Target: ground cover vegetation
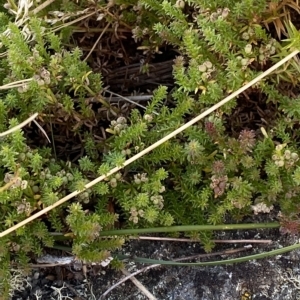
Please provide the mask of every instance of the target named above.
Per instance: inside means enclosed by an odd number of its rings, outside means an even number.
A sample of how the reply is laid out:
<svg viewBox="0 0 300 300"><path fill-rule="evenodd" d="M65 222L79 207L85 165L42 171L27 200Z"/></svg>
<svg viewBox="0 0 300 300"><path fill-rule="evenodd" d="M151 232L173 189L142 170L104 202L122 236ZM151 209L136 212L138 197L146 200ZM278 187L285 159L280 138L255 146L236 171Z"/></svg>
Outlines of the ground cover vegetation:
<svg viewBox="0 0 300 300"><path fill-rule="evenodd" d="M289 53L285 41L299 29L299 1L286 0L282 1L250 0L228 1L182 0L48 1L44 2L1 1L0 27L1 69L0 133L17 125L34 113L39 113L35 123L0 138L0 190L1 232L75 190L82 190L87 182L123 163L128 158L144 149L213 105L257 76ZM241 223L246 216L276 211L284 232L298 232L300 207L299 202L300 186L299 135L300 101L299 88L299 58L295 57L281 68L206 118L157 148L147 155L43 216L1 239L0 248L0 275L3 292L9 292L8 280L10 263L14 261L24 266L34 257L42 254L44 248L54 246L61 234L67 239L59 243L71 246L74 254L81 259L88 261L102 261L125 242L126 237L101 237L101 231L116 228L139 228L178 225L219 225L228 221ZM200 238L206 251L213 249L212 232L187 232L188 237ZM117 95L141 97L133 103L121 98L115 99ZM153 96L147 101L141 101L145 95Z"/></svg>

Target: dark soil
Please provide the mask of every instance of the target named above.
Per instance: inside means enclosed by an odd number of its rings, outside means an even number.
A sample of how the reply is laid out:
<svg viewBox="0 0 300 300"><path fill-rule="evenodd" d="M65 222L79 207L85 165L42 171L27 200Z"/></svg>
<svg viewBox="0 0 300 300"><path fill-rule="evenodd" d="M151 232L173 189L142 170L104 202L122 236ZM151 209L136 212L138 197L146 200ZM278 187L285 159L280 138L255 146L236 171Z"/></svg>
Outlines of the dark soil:
<svg viewBox="0 0 300 300"><path fill-rule="evenodd" d="M234 300L238 299L245 300L251 299L248 295L257 300L295 300L300 298L300 269L299 265L300 249L286 254L255 261L230 265L207 267L176 267L162 266L139 274L135 277L159 300ZM31 285L21 292L15 292L14 300L20 299L62 299L89 300L100 299L101 295L114 284L121 280L124 276L121 271L116 271L109 268L89 267L85 278L82 271L77 271L71 266L48 268L35 268L32 273L27 279ZM122 253L143 257L170 260L176 258L189 256L196 254L204 253L199 243L171 242L145 241L133 240L122 249ZM225 255L209 258L204 260L218 260L249 255L275 249L293 244L298 241L296 237L280 235L278 230L259 230L255 231L225 232L217 234L216 239L272 239L273 243L266 246L262 244L253 244L253 249L242 252L237 255ZM131 281L127 280L109 293L105 299L112 300L148 299ZM221 251L227 249L242 248L243 244L217 244L215 251ZM128 261L125 266L126 270L132 273L144 267L144 265ZM60 296L56 290L62 287Z"/></svg>

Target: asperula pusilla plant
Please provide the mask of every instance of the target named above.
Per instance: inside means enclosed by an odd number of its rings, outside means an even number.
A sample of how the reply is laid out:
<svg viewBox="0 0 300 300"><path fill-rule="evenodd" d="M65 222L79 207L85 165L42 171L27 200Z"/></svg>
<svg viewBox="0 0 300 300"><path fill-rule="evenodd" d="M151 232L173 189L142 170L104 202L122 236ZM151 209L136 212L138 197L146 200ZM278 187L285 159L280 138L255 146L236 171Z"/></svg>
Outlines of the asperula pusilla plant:
<svg viewBox="0 0 300 300"><path fill-rule="evenodd" d="M122 117L118 117L117 120L112 120L111 123L110 128L111 126L112 132L112 133L117 134L119 134L122 130L126 129L128 125L127 124L127 119L125 117L121 116Z"/></svg>
<svg viewBox="0 0 300 300"><path fill-rule="evenodd" d="M280 144L275 147L275 152L272 156L272 159L278 167L284 167L288 168L294 165L299 159L299 158L298 154L287 149L283 152L283 150L286 146L286 144Z"/></svg>

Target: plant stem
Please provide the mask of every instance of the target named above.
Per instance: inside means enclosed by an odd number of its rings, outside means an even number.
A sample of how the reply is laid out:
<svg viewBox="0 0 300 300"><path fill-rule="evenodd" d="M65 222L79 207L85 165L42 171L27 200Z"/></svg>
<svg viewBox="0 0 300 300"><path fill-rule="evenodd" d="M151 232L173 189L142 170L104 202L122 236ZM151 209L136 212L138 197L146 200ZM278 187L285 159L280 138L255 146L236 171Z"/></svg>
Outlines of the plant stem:
<svg viewBox="0 0 300 300"><path fill-rule="evenodd" d="M236 224L214 225L189 225L181 226L159 227L153 228L131 229L114 230L104 231L100 232L100 236L119 235L126 235L150 233L167 232L174 232L197 231L220 230L237 230L269 228L279 228L280 224L277 222L273 222L269 223L265 223L243 224Z"/></svg>
<svg viewBox="0 0 300 300"><path fill-rule="evenodd" d="M294 245L270 251L243 257L236 258L232 259L217 261L204 262L188 263L182 263L174 261L168 261L151 259L143 258L138 257L134 258L126 256L119 255L118 258L131 260L132 261L149 264L171 265L174 266L210 266L230 264L244 262L252 260L261 259L272 256L274 256L282 254L300 248L300 244L294 244Z"/></svg>

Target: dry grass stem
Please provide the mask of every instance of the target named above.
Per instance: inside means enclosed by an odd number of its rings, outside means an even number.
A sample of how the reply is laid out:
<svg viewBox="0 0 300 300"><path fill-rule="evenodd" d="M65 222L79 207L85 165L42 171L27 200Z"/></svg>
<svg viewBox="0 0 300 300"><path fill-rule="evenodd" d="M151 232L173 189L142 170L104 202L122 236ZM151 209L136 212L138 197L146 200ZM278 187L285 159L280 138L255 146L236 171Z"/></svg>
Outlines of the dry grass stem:
<svg viewBox="0 0 300 300"><path fill-rule="evenodd" d="M33 78L29 78L31 79L26 79L18 81L17 81L7 84L0 86L0 90L5 90L18 87L22 87L24 84L33 80Z"/></svg>
<svg viewBox="0 0 300 300"><path fill-rule="evenodd" d="M33 121L36 125L41 131L44 135L48 141L50 144L51 142L47 134L43 128L41 127L37 121L33 120Z"/></svg>
<svg viewBox="0 0 300 300"><path fill-rule="evenodd" d="M113 92L109 90L105 89L105 91L122 99L137 106L139 106L139 107L144 109L144 110L148 109L146 107L134 101L127 97L125 97L116 93ZM160 115L157 112L153 111L153 113L156 115Z"/></svg>
<svg viewBox="0 0 300 300"><path fill-rule="evenodd" d="M72 21L65 23L62 25L60 25L54 28L51 32L54 32L52 33L62 30L64 28L81 21L96 14L96 11L94 11L90 13L80 17Z"/></svg>
<svg viewBox="0 0 300 300"><path fill-rule="evenodd" d="M55 1L56 0L48 0L44 2L37 7L32 11L33 15L37 14L38 13L49 5Z"/></svg>
<svg viewBox="0 0 300 300"><path fill-rule="evenodd" d="M152 100L150 99L154 97L151 95L137 95L135 96L126 96L126 99L128 99L132 101L136 104L136 101L147 101ZM124 96L120 97L117 96L115 97L106 98L107 101L111 103L116 102L118 102L123 99Z"/></svg>
<svg viewBox="0 0 300 300"><path fill-rule="evenodd" d="M223 251L210 253L206 254L199 254L181 258L175 259L173 259L174 263L175 261L177 262L195 259L204 258L220 255L223 255L232 254L248 250L252 247L242 247L244 248L231 249ZM111 291L121 284L135 276L143 272L145 272L151 269L161 266L160 264L155 264L153 265L147 266L123 278L118 282L109 288L106 292L102 294L99 300L104 299L104 297L108 295Z"/></svg>
<svg viewBox="0 0 300 300"><path fill-rule="evenodd" d="M0 137L3 137L12 133L22 128L32 121L34 121L34 120L38 115L38 113L36 113L34 114L24 121L18 125L4 132L0 133Z"/></svg>
<svg viewBox="0 0 300 300"><path fill-rule="evenodd" d="M142 283L139 282L136 278L132 276L131 278L130 276L130 279L138 288L146 297L148 297L149 300L157 300L157 298L152 295L145 287ZM127 271L128 270L123 269L121 270L123 274L127 276L131 274Z"/></svg>
<svg viewBox="0 0 300 300"><path fill-rule="evenodd" d="M85 61L87 60L94 50L104 34L110 25L110 23L108 23L101 33L96 41L87 55L84 60Z"/></svg>

